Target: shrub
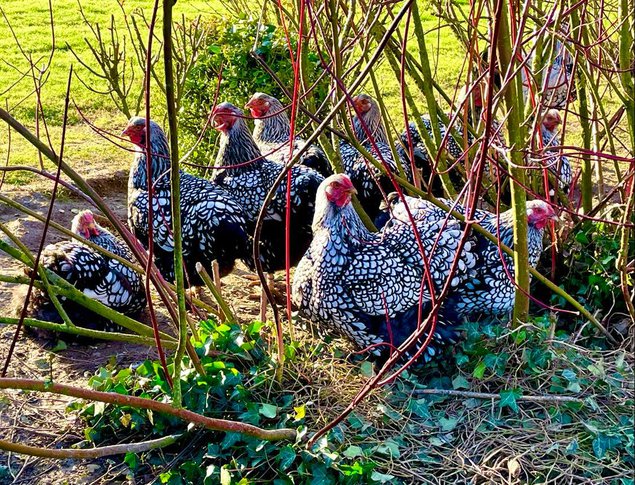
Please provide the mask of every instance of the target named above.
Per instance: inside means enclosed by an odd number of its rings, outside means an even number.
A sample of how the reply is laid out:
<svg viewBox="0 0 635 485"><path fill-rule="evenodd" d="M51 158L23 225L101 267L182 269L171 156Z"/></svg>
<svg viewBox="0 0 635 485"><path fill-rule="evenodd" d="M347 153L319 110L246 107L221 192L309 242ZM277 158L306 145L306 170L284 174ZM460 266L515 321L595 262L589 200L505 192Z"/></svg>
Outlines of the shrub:
<svg viewBox="0 0 635 485"><path fill-rule="evenodd" d="M351 483L377 483L379 475L374 471L375 463L362 456L339 455L331 450L332 446L325 437L309 451L300 443L268 442L238 434L200 431L182 439L175 447L139 456L129 452L124 460L133 474L148 472L159 473L159 482L173 484L198 483L247 483L276 480L280 483L306 483L318 475L322 484ZM194 344L207 375L201 376L187 363L181 375L184 407L207 416L237 420L266 428L297 427L301 437L305 432L305 403L299 402L292 391L278 390L274 377L274 364L266 352L260 334L263 324L257 322L241 327L236 324L228 325L211 320L200 323L200 341ZM121 405L74 402L68 408L79 412L86 424L84 435L89 442L106 442L152 438L173 433L188 433L188 424L173 417ZM159 362L147 360L132 369L101 368L88 383L96 390L159 400L169 400L170 391ZM174 459L167 471L163 465Z"/></svg>
<svg viewBox="0 0 635 485"><path fill-rule="evenodd" d="M250 53L257 39L256 53L264 59L289 90L292 90L294 77L285 34L280 28L272 25L259 25L259 21L245 18L226 27L217 21L208 38L208 43L190 72L186 82L182 111L180 115L180 133L184 151L195 143L213 106L216 87L220 76L219 102L229 101L242 108L253 93L260 91L274 96L280 99L284 98L283 92L267 72ZM199 165L209 165L214 153L214 147L218 134L214 129L208 129L199 145L192 154L189 162ZM318 79L319 69L319 60L315 54L310 52L307 76L310 83ZM312 99L325 99L328 84L321 82L313 93ZM296 39L292 38L292 49L296 49Z"/></svg>
<svg viewBox="0 0 635 485"><path fill-rule="evenodd" d="M567 239L563 253L565 257L565 266L568 270L568 274L564 274L560 279L565 290L589 308L601 309L604 317L617 313L624 313L626 309L620 286L620 276L616 268L616 263L619 256L620 244L620 236L614 225L603 222L587 222L580 229ZM631 240L628 254L635 255L635 242Z"/></svg>

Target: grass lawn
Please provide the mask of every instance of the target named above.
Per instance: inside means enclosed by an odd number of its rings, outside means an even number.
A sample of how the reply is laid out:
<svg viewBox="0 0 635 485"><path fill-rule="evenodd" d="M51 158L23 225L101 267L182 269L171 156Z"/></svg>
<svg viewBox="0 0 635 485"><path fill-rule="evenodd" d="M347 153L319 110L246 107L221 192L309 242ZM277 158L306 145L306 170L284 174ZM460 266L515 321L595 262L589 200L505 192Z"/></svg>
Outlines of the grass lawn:
<svg viewBox="0 0 635 485"><path fill-rule="evenodd" d="M70 65L84 82L102 92L106 84L78 63L68 46L93 67L97 67L83 38L92 37L89 28L83 21L78 3L74 0L53 0L53 14L55 29L55 53L52 59L49 76L42 91L42 98L53 146L59 148L65 91ZM21 73L29 70L29 63L17 46L5 19L0 22L0 51L5 62L0 62L0 91L3 95L1 100L22 123L33 129L35 125L35 99L31 78L21 79ZM96 166L105 166L127 170L130 156L97 135L85 124L75 109L70 108L65 158L83 174L89 176ZM2 8L25 52L41 66L47 63L52 44L49 9L47 0L28 2L9 0L2 3ZM427 37L437 79L450 93L454 88L464 57L458 42L448 28L437 29L439 21L422 7L424 26L430 33ZM115 106L109 95L92 93L79 80L73 79L72 101L98 126L115 131L121 130L127 119ZM100 23L105 37L112 18L117 26L124 27L122 11L115 0L82 0L81 5L88 21ZM376 71L395 124L403 124L399 98L399 84L387 62L381 62ZM174 17L179 19L182 13L191 18L201 14L205 19L219 14L218 5L204 0L176 2ZM16 135L12 137L10 164L37 166L37 152L26 142ZM25 172L9 172L6 183L22 185L34 181L35 176ZM148 19L151 13L151 2L136 0L125 1L124 8L126 14L143 7ZM7 131L3 125L0 129L0 157L6 158L7 146ZM155 110L161 112L162 101L155 88L153 99ZM135 83L141 85L142 77L138 72ZM413 40L410 49L416 53L417 48ZM421 107L425 106L425 100L420 98ZM156 30L160 36L160 24Z"/></svg>
<svg viewBox="0 0 635 485"><path fill-rule="evenodd" d="M4 62L0 62L0 101L22 122L32 130L35 125L35 97L33 93L33 82L28 78L21 79L21 73L29 70L29 64L18 48L6 20L10 23L25 53L41 66L47 63L52 44L49 9L47 0L26 1L6 0L1 5L7 19L0 19L0 51ZM84 38L92 38L88 25L84 23L77 0L52 0L56 48L42 93L42 102L48 123L53 146L59 148L64 97L69 69L72 64L76 75L96 90L105 91L105 82L93 75L74 58L69 46L84 60L97 69ZM466 56L463 49L449 27L432 15L430 6L421 1L420 9L434 77L450 96L460 89L464 78ZM89 176L101 167L128 170L130 156L94 133L82 120L75 108L70 109L65 158L83 174ZM72 88L72 101L98 126L119 133L127 119L115 106L109 95L92 93L75 77ZM109 37L108 30L111 20L124 32L124 15L116 0L81 0L81 5L88 21L100 23L104 37ZM387 62L383 59L377 66L375 73L394 124L397 128L403 126L399 83ZM197 0L176 2L174 17L178 20L183 13L189 19L201 14L205 20L220 15L220 3L213 0ZM12 136L10 164L37 166L37 152L19 136ZM566 143L581 146L581 130L576 116L568 116ZM149 19L151 12L151 1L126 0L123 7L127 14L142 8ZM24 172L9 172L6 179L7 183L21 185L35 181L35 175ZM153 111L156 116L162 116L164 103L156 86L153 92ZM4 125L0 127L0 159L7 159L7 131ZM421 93L412 89L422 112L426 112L426 103ZM616 102L609 91L606 96L607 110L613 113ZM411 24L409 50L416 55L418 51ZM142 80L140 70L136 67L135 87L131 93L138 93ZM372 93L372 87L369 81L362 89ZM160 23L155 30L161 36Z"/></svg>
<svg viewBox="0 0 635 485"><path fill-rule="evenodd" d="M105 83L79 64L68 47L70 45L82 59L92 61L92 56L83 38L91 36L89 28L83 21L77 0L52 0L56 50L51 63L50 74L42 90L42 102L49 127L53 146L59 149L65 92L70 65L84 82L100 91L105 90ZM18 48L5 19L0 20L0 50L2 57L0 64L0 94L3 107L8 106L11 113L29 128L34 129L36 100L31 79L22 77L18 71L26 72L30 65ZM130 160L129 155L98 136L84 123L76 110L71 106L66 138L65 158L84 175L89 176L98 167L128 168ZM46 0L23 1L7 0L1 6L25 53L40 67L47 63L52 43L49 7ZM91 92L75 77L72 87L72 101L98 126L117 132L121 130L127 121L125 116L116 109L109 95L99 95ZM115 0L82 0L81 4L88 21L99 22L106 37L111 18L123 28L123 14ZM37 151L15 133L11 138L11 165L37 166ZM203 0L177 2L174 12L175 19L184 14L190 19L198 15L208 16L214 14L213 3ZM126 14L142 7L149 19L151 12L151 2L139 0L126 0L124 7ZM9 172L6 182L21 185L34 181L35 176L25 172ZM7 130L4 122L0 128L0 158L7 159ZM138 75L135 82L140 86L142 77ZM161 36L160 23L155 30ZM98 67L93 61L90 66Z"/></svg>

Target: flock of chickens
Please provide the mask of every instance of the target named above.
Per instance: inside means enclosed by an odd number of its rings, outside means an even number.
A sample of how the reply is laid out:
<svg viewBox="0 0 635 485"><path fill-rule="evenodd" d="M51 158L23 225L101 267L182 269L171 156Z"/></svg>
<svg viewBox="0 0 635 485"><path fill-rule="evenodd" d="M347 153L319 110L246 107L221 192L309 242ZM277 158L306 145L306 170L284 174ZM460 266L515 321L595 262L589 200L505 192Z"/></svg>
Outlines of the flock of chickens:
<svg viewBox="0 0 635 485"><path fill-rule="evenodd" d="M396 194L389 176L368 161L353 145L342 139L339 148L344 173L333 174L330 162L318 146L308 147L267 206L261 230L259 259L268 274L286 268L286 225L290 223L290 265L296 266L291 297L302 316L317 324L323 332L341 334L376 357L385 358L419 328L436 304L437 322L424 355L425 360L437 355L439 343L455 342L460 336L458 328L463 319L509 312L514 305L513 262L499 247L475 231L466 232L464 223L426 200ZM272 96L257 92L246 105L256 124L251 133L242 110L227 102L217 105L212 113L214 128L220 132L220 146L211 180L180 172L180 205L182 221L182 251L187 287L203 284L195 268L198 261L210 272L213 260L218 262L221 277L231 272L237 259L254 271L253 234L258 216L269 191L291 157L306 144L301 138L290 139L290 122L283 105ZM136 147L128 184L128 223L135 237L148 249L150 240L155 264L165 279L173 282L174 276L169 143L161 127L156 122L133 116L123 132ZM87 295L124 314L135 315L147 305L142 275L75 239L50 245L43 252L43 264ZM412 181L412 170L430 170L431 159L414 122L397 142L394 157L376 100L362 93L354 98L353 129L360 144L389 172L401 174ZM134 261L124 242L96 223L91 211L83 211L73 219L72 232L127 260ZM527 204L528 242L531 264L535 266L543 247L543 231L556 214L548 203L536 200ZM478 209L472 218L507 246L513 247L512 212L492 213ZM561 118L553 108L542 119L542 139L547 151L560 144L556 130ZM564 189L571 183L571 168L565 156L550 151L552 171ZM356 193L365 212L375 221L379 232L370 232L351 203ZM457 160L465 152L451 136L447 152ZM104 324L85 314L78 324L103 330ZM462 215L467 209L453 200L440 200ZM423 117L424 125L432 137L431 120ZM442 291L446 297L440 307L435 303ZM152 150L149 164L146 155L146 141ZM286 204L290 203L290 221L286 221ZM287 180L291 185L287 199Z"/></svg>

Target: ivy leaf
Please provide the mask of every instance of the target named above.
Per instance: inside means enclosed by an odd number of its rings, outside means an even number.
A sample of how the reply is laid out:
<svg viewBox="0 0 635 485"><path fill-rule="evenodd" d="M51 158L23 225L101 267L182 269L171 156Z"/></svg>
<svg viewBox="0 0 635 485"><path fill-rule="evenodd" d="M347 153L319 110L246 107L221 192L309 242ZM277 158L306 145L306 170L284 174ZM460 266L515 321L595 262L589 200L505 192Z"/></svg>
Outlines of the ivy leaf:
<svg viewBox="0 0 635 485"><path fill-rule="evenodd" d="M263 403L260 405L259 412L260 414L267 418L272 419L276 417L278 410L277 406L271 404Z"/></svg>
<svg viewBox="0 0 635 485"><path fill-rule="evenodd" d="M621 438L617 436L611 436L601 433L593 440L592 445L595 456L599 459L603 458L605 456L606 452L614 448L621 443Z"/></svg>
<svg viewBox="0 0 635 485"><path fill-rule="evenodd" d="M389 407L383 404L376 405L378 410L388 417L393 420L400 420L402 419L402 415L396 411Z"/></svg>
<svg viewBox="0 0 635 485"><path fill-rule="evenodd" d="M575 372L570 369L566 369L562 371L562 376L567 380L570 382L577 382L577 376Z"/></svg>
<svg viewBox="0 0 635 485"><path fill-rule="evenodd" d="M281 471L287 470L293 463L296 457L296 451L289 445L287 445L281 449L278 455L279 463L279 467Z"/></svg>
<svg viewBox="0 0 635 485"><path fill-rule="evenodd" d="M319 463L311 468L312 476L310 485L329 485L335 483L331 477L329 476L327 467L323 463Z"/></svg>
<svg viewBox="0 0 635 485"><path fill-rule="evenodd" d="M440 418L439 419L439 423L442 431L447 432L451 431L455 428L459 421L458 417L452 417L446 418L442 417Z"/></svg>
<svg viewBox="0 0 635 485"><path fill-rule="evenodd" d="M365 377L371 378L374 374L373 365L372 363L368 361L364 361L360 366L360 373Z"/></svg>
<svg viewBox="0 0 635 485"><path fill-rule="evenodd" d="M453 389L457 390L458 389L469 389L470 385L469 386L469 382L464 376L460 375L457 375L452 381Z"/></svg>
<svg viewBox="0 0 635 485"><path fill-rule="evenodd" d="M136 470L138 466L138 458L136 454L135 453L128 452L125 456L124 461L132 471Z"/></svg>
<svg viewBox="0 0 635 485"><path fill-rule="evenodd" d="M421 418L430 418L431 416L428 405L427 401L424 399L419 399L417 400L411 400L408 402L407 409L416 415Z"/></svg>
<svg viewBox="0 0 635 485"><path fill-rule="evenodd" d="M399 458L401 454L399 449L399 445L389 438L388 440L376 447L376 451L379 453L390 456L393 458Z"/></svg>
<svg viewBox="0 0 635 485"><path fill-rule="evenodd" d="M500 408L509 407L513 412L517 413L518 411L517 398L523 395L519 389L513 389L511 390L505 390L500 392L499 394L501 398L499 405Z"/></svg>
<svg viewBox="0 0 635 485"><path fill-rule="evenodd" d="M576 439L572 440L566 448L565 450L565 454L575 454L578 449L578 443Z"/></svg>
<svg viewBox="0 0 635 485"><path fill-rule="evenodd" d="M359 456L363 456L363 451L361 447L354 445L350 445L343 453L343 455L348 458L354 458Z"/></svg>
<svg viewBox="0 0 635 485"><path fill-rule="evenodd" d="M379 472L375 471L371 474L371 480L381 483L386 483L393 480L395 477L389 474L383 474Z"/></svg>
<svg viewBox="0 0 635 485"><path fill-rule="evenodd" d="M49 351L54 353L68 349L67 348L67 344L62 340L58 340L54 347Z"/></svg>
<svg viewBox="0 0 635 485"><path fill-rule="evenodd" d="M478 379L482 379L484 375L486 369L486 365L482 360L476 367L472 373L473 377L477 378Z"/></svg>

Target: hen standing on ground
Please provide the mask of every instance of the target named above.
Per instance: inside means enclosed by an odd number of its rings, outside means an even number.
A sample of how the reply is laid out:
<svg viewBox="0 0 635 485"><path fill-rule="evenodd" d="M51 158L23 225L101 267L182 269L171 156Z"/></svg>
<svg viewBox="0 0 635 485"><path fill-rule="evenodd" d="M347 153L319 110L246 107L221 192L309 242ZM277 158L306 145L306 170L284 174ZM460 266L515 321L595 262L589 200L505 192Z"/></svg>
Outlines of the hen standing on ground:
<svg viewBox="0 0 635 485"><path fill-rule="evenodd" d="M559 112L555 109L549 109L546 113L541 124L541 135L543 150L543 162L554 175L558 181L559 185L566 195L573 180L572 169L568 157L559 153L563 149L559 148L561 145L559 134L556 129L562 122Z"/></svg>
<svg viewBox="0 0 635 485"><path fill-rule="evenodd" d="M314 240L295 272L293 287L293 301L299 308L301 314L317 324L326 332L342 334L350 339L361 349L371 348L372 353L384 357L389 354L390 345L399 346L417 329L421 287L424 276L424 264L411 225L396 220L377 234L369 232L350 203L355 190L349 177L343 174L337 174L325 179L318 192L313 223ZM430 276L437 292L444 285L457 249L461 231L460 224L451 222L443 232L435 220L430 223L421 220L416 223L429 261ZM435 344L428 347L424 355L426 360L438 353L436 343L454 342L459 334L453 325L459 321L452 311L441 310L434 336ZM451 285L456 286L461 283L474 263L470 258L471 243L467 243ZM430 310L430 288L426 285L422 294L422 315L425 320ZM427 244L441 234L437 246Z"/></svg>
<svg viewBox="0 0 635 485"><path fill-rule="evenodd" d="M236 259L243 256L249 245L243 209L224 189L208 181L181 171L180 182L180 204L182 224L183 260L186 273L186 286L198 286L203 282L194 267L198 261L211 273L211 261L218 260L221 277L227 274L233 269ZM174 246L172 226L170 168L171 162L167 140L161 126L150 120L150 139L152 152L151 179L153 186L153 237L155 262L163 277L170 281L174 280ZM128 194L128 214L129 224L137 238L148 248L148 177L146 171L146 119L133 116L123 133L128 136L136 146L135 158L130 171Z"/></svg>
<svg viewBox="0 0 635 485"><path fill-rule="evenodd" d="M344 171L351 179L354 185L358 190L358 198L363 208L372 220L376 217L379 211L379 207L384 200L384 196L391 192L394 188L390 178L365 159L359 151L349 143L342 141L340 145L340 152ZM372 156L392 173L399 174L399 169L387 141L387 135L381 119L378 105L369 95L361 94L353 98L354 105L369 129L370 138L366 133L360 120L355 116L353 120L353 127L357 139ZM413 179L409 165L401 158L398 163L409 181Z"/></svg>
<svg viewBox="0 0 635 485"><path fill-rule="evenodd" d="M139 313L146 305L145 291L141 276L123 263L101 254L96 250L76 240L69 240L46 246L42 254L42 265L75 286L87 296L123 314L132 315ZM92 211L86 210L76 215L72 222L72 232L131 262L133 258L130 251L121 240L95 222ZM114 330L119 328L88 311L83 307L71 301L64 301L63 307L73 322L82 327L103 330ZM34 296L33 310L39 318L56 321L60 321L60 317L44 291L37 290Z"/></svg>
<svg viewBox="0 0 635 485"><path fill-rule="evenodd" d="M474 242L464 251L470 254L475 263L464 280L453 290L444 303L444 307L466 318L477 318L482 315L498 315L508 313L513 309L515 297L514 270L513 260L482 235L473 230L470 235L470 241ZM534 200L527 203L529 264L535 268L543 248L543 232L549 221L558 219L552 207L543 201ZM484 210L476 210L473 219L508 247L513 248L513 211L509 210L498 215ZM406 196L406 202L411 213L416 221L424 221L429 224L441 223L447 219L454 224L460 222L430 202L420 199ZM390 195L392 217L390 217L387 227L396 222L402 224L408 221L406 209L395 193ZM449 200L441 199L449 207L464 215L466 208Z"/></svg>
<svg viewBox="0 0 635 485"><path fill-rule="evenodd" d="M249 109L255 121L254 126L253 137L264 156L269 160L285 165L290 159L289 153L290 131L290 122L284 107L277 98L263 93L255 93L245 107ZM315 170L325 177L333 173L329 161L320 147L314 144L309 147L300 158L299 163ZM307 144L301 137L294 137L292 158L302 148Z"/></svg>
<svg viewBox="0 0 635 485"><path fill-rule="evenodd" d="M245 123L242 110L229 103L225 102L216 107L213 114L215 128L221 132L220 146L215 167L224 167L214 181L228 191L244 208L251 232L268 193L276 179L283 170L284 166L263 157ZM311 222L314 212L316 191L323 178L319 173L307 167L295 165L291 170L292 179L291 188L291 218L290 222L291 238L290 259L293 266L299 261L311 242ZM278 188L272 201L268 207L262 228L260 252L264 270L269 273L285 268L286 201L287 183L285 178ZM254 267L251 249L245 256L246 262L250 268Z"/></svg>

